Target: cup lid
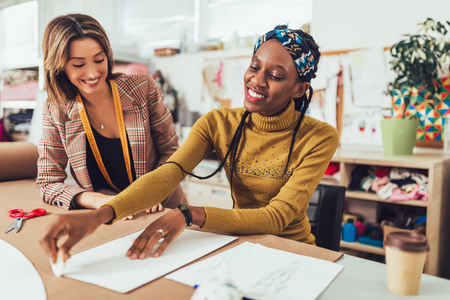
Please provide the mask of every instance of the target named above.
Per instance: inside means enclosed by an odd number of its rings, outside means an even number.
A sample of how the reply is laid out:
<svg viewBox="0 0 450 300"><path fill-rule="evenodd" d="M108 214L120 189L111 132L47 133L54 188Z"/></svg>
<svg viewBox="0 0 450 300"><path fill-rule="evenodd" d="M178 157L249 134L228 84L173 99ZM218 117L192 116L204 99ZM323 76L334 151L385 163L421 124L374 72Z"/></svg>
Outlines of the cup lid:
<svg viewBox="0 0 450 300"><path fill-rule="evenodd" d="M401 251L412 252L429 252L429 246L427 242L427 238L424 235L413 232L392 232L387 235L385 242L385 245L390 247Z"/></svg>

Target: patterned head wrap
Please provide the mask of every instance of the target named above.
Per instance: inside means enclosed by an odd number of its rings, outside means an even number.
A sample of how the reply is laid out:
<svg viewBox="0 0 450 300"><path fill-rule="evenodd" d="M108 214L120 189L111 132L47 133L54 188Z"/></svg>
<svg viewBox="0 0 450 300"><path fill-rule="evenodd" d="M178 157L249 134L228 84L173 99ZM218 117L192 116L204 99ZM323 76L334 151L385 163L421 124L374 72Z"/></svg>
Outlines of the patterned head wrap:
<svg viewBox="0 0 450 300"><path fill-rule="evenodd" d="M314 69L315 63L314 57L310 51L307 44L302 42L302 38L296 33L288 29L275 29L268 32L259 39L255 45L254 48L253 54L255 54L259 47L265 42L271 39L275 38L279 40L291 56L296 66L298 74L302 78L306 77L309 82L313 76L309 73Z"/></svg>

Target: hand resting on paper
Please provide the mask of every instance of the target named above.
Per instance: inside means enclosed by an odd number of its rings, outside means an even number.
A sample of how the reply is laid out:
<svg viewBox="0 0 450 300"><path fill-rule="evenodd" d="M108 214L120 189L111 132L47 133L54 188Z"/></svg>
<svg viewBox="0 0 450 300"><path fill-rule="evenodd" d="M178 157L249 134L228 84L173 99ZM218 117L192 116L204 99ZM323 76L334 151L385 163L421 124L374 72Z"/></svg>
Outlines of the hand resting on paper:
<svg viewBox="0 0 450 300"><path fill-rule="evenodd" d="M115 218L115 212L111 206L106 205L96 210L90 211L75 212L68 214L55 215L53 220L49 224L43 237L40 241L40 244L50 259L51 263L56 263L58 250L64 263L70 258L70 250L75 244L85 237L91 234L102 224L107 223ZM164 238L162 242L153 254L152 257L159 257L173 240L180 235L187 225L185 217L179 209L174 209L156 220L152 223L141 233L127 252L126 255L132 259L146 259L158 241L162 238ZM198 207L188 206L192 216L193 224L203 226L206 219L206 215L203 207ZM67 235L67 240L58 248L58 240Z"/></svg>
<svg viewBox="0 0 450 300"><path fill-rule="evenodd" d="M159 240L163 238L162 242L152 255L154 257L160 256L171 242L182 233L186 226L186 222L185 218L179 209L174 209L156 220L147 227L136 239L126 254L131 259L146 259Z"/></svg>

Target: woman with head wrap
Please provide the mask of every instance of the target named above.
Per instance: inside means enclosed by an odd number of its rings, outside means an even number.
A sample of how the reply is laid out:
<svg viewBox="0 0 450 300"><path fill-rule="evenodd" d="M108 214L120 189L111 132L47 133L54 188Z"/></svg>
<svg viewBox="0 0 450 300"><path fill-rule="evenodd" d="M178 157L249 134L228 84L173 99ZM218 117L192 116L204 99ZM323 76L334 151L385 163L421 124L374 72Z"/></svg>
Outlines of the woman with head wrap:
<svg viewBox="0 0 450 300"><path fill-rule="evenodd" d="M158 257L172 241L188 226L195 224L205 229L233 234L272 234L310 244L315 244L306 212L310 197L320 181L338 145L338 133L334 127L305 115L313 93L309 82L315 75L320 57L318 47L311 36L299 30L294 31L281 26L267 33L256 43L250 65L244 76L245 91L244 108L232 109L223 107L208 113L197 121L185 143L158 169L140 178L128 188L98 210L68 217L61 215L51 224L40 243L54 262L58 249L56 242L64 227L70 227L69 239L60 247L64 261L68 256L69 249L83 237L93 232L100 224L108 223L150 207L165 197L186 175L191 173L195 166L211 151L215 151L222 162L218 170L209 176L197 178L204 179L213 175L223 166L230 184L234 209L210 207L181 206L156 220L138 237L127 253L131 259L145 259L162 236L163 241L152 256Z"/></svg>

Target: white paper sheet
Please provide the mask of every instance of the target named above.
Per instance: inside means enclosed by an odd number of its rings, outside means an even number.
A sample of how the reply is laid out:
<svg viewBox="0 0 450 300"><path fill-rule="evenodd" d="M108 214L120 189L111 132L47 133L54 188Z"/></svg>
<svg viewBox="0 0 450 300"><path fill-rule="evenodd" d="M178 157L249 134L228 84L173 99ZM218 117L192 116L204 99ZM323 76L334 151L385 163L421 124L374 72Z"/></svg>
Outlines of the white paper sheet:
<svg viewBox="0 0 450 300"><path fill-rule="evenodd" d="M228 236L190 230L185 230L182 234L169 245L161 256L157 258L149 257L144 260L131 260L124 255L131 246L133 241L142 231L127 236L107 243L75 255L67 262L62 276L94 284L122 293L128 292L142 285L160 277L197 259L227 244L237 238Z"/></svg>
<svg viewBox="0 0 450 300"><path fill-rule="evenodd" d="M19 300L24 299L29 299L32 294L32 298L37 300L46 299L46 292L41 278L31 262L18 250L7 242L0 240L0 299L15 299Z"/></svg>
<svg viewBox="0 0 450 300"><path fill-rule="evenodd" d="M350 71L353 61L351 55L342 55L341 60L343 68L343 81L344 91L343 104L342 127L340 137L340 147L352 149L362 149L374 151L383 151L382 136L381 137L380 121L383 117L385 107L390 107L390 102L385 105L378 101L373 103L377 107L362 106L361 103L356 101L353 94L353 87L355 84L352 80L351 71ZM387 89L387 83L383 88Z"/></svg>
<svg viewBox="0 0 450 300"><path fill-rule="evenodd" d="M349 53L351 65L350 66L352 77L352 83L353 99L355 106L360 107L367 108L390 107L391 103L391 98L386 94L388 85L387 72L389 68L384 51L383 47L378 47L361 50L353 51Z"/></svg>
<svg viewBox="0 0 450 300"><path fill-rule="evenodd" d="M165 277L192 286L197 285L201 286L215 280L227 280L237 287L246 297L262 300L271 299L316 299L343 269L341 265L323 260L295 254L247 242L212 257L179 270ZM223 274L228 272L228 278L224 278Z"/></svg>

